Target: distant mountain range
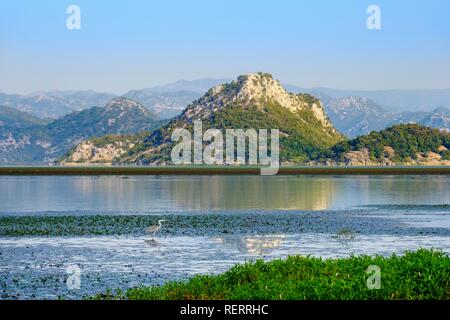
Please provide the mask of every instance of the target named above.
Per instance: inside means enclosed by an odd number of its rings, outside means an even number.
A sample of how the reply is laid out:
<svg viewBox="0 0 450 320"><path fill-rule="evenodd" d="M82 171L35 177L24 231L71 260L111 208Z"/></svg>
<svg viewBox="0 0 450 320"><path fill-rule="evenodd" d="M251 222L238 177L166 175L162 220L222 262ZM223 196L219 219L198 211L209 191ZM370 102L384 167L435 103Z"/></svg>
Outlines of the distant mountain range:
<svg viewBox="0 0 450 320"><path fill-rule="evenodd" d="M132 90L124 94L123 96L140 102L157 115L161 119L167 119L172 118L180 114L190 103L198 98L211 88L221 83L229 82L229 79L201 79L192 81L182 80L164 85L152 87L147 89L136 90Z"/></svg>
<svg viewBox="0 0 450 320"><path fill-rule="evenodd" d="M195 92L201 95L205 93L211 88L219 84L227 83L232 81L232 79L226 78L220 79L208 79L186 80L181 80L163 85L157 86L152 87L144 90L149 91L156 93L166 93L184 91L188 91Z"/></svg>
<svg viewBox="0 0 450 320"><path fill-rule="evenodd" d="M130 91L122 96L138 101L144 105L160 119L170 119L180 114L189 103L198 98L202 94L191 91L179 91L156 93L150 90L142 90L136 90Z"/></svg>
<svg viewBox="0 0 450 320"><path fill-rule="evenodd" d="M321 100L328 115L337 129L348 137L353 138L357 136L384 129L395 124L410 123L416 123L440 129L450 130L450 89L434 90L384 90L374 91L352 90L342 90L326 88L303 88L287 85L288 90L292 92L306 92L317 97Z"/></svg>
<svg viewBox="0 0 450 320"><path fill-rule="evenodd" d="M83 140L104 135L121 135L122 139L127 142L121 150L129 148L140 141L133 134L146 130L156 129L168 119L174 118L177 122L193 105L198 106L204 96L212 88L224 83L237 83L226 79L201 79L192 81L184 80L145 89L129 91L119 97L113 94L90 91L64 91L38 92L28 95L0 94L0 162L9 162L48 161L59 157ZM320 99L326 117L330 119L333 127L350 139L399 124L416 123L425 126L450 131L450 90L401 90L379 91L338 90L326 88L313 88L307 89L283 84L287 92L293 92L304 99ZM230 117L236 122L237 118L247 114L237 114L235 109L227 109ZM266 122L257 122L247 119L250 124L259 125ZM224 112L219 112L215 118L224 117ZM298 153L297 158L306 156ZM280 127L286 124L280 123Z"/></svg>
<svg viewBox="0 0 450 320"><path fill-rule="evenodd" d="M110 134L132 134L147 130L152 130L163 124L151 112L135 101L123 98L114 98L103 107L94 107L71 113L53 121L43 120L12 108L0 106L0 162L44 162L51 161L59 157L84 140L93 137L98 137Z"/></svg>
<svg viewBox="0 0 450 320"><path fill-rule="evenodd" d="M382 128L394 123L397 116L390 117L394 114L399 114L408 119L420 118L426 112L430 112L424 116L435 117L432 112L438 108L450 108L450 89L434 90L380 90L376 91L358 90L342 90L326 88L303 88L286 84L284 86L287 91L297 93L308 93L322 100L326 109L338 129L350 137ZM28 95L21 95L0 93L0 105L15 108L40 118L48 118L55 119L74 111L78 111L95 106L103 106L114 97L121 96L138 101L161 119L168 119L180 114L188 104L202 96L210 88L222 83L229 83L232 79L200 79L196 80L183 80L163 85L137 90L131 90L121 95L117 95L110 93L102 93L91 91L60 91L38 92ZM388 118L392 118L392 121L376 123L375 127L364 129L364 124L355 123L356 128L350 128L349 123L352 119L341 119L345 122L340 124L341 111L346 113L346 117L366 102L367 118L381 111ZM353 118L363 117L364 110L359 110ZM340 105L348 105L347 109L341 107L336 109Z"/></svg>
<svg viewBox="0 0 450 320"><path fill-rule="evenodd" d="M318 93L332 98L339 99L351 96L364 97L374 101L389 112L394 113L409 111L411 112L424 110L425 111L431 111L439 107L445 107L450 108L450 89L411 90L344 90L319 87L313 88L303 88L295 86L286 85L286 90L293 92L306 92L315 95Z"/></svg>
<svg viewBox="0 0 450 320"><path fill-rule="evenodd" d="M0 92L0 106L12 107L40 118L48 118L55 119L75 111L79 111L94 106L102 106L115 96L113 94L103 93L99 93L92 91L54 91L52 92L40 92L27 95L5 94Z"/></svg>
<svg viewBox="0 0 450 320"><path fill-rule="evenodd" d="M331 98L323 94L317 93L315 94L322 102L327 113L331 120L338 130L348 137L351 138L370 133L372 131L378 131L397 124L417 123L426 126L450 131L450 109L442 107L429 111L404 112L392 113L382 107L372 100L365 97L352 96L341 98Z"/></svg>
<svg viewBox="0 0 450 320"><path fill-rule="evenodd" d="M155 114L161 119L166 119L171 118L181 113L186 106L206 92L209 88L221 83L227 82L227 79L201 79L192 81L182 80L172 83L139 90L130 90L122 95L118 95L110 93L102 93L91 91L60 91L38 92L27 95L8 94L0 93L0 106L5 106L15 108L23 112L27 112L36 117L55 119L75 111L80 111L95 106L103 106L111 99L120 96L136 100L143 104L147 109Z"/></svg>

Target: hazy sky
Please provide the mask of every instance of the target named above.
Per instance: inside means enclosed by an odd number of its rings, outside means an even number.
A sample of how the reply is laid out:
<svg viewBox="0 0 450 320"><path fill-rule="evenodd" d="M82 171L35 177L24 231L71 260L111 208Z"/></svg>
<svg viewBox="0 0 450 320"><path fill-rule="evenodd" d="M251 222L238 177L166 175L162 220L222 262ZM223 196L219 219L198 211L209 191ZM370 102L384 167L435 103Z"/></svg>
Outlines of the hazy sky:
<svg viewBox="0 0 450 320"><path fill-rule="evenodd" d="M213 78L234 78L239 74L256 71L270 72L283 82L306 87L321 86L352 89L393 89L450 88L450 0L411 1L317 0L312 1L214 0L205 1L167 0L162 1L44 0L2 0L0 4L0 91L11 93L27 93L38 90L69 89L88 89L118 93L182 79ZM366 27L367 7L376 3L381 9L381 30L370 30ZM72 3L81 8L81 30L68 30L66 9Z"/></svg>

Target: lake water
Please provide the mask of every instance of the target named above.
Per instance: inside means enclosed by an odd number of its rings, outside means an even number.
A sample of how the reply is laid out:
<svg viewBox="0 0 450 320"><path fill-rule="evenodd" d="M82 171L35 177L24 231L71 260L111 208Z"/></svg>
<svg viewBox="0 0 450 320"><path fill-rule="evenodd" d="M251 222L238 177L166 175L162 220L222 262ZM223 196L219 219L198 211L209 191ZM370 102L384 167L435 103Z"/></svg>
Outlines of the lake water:
<svg viewBox="0 0 450 320"><path fill-rule="evenodd" d="M132 176L128 177L108 176L89 176L65 177L55 176L19 177L2 176L0 180L0 215L32 214L42 212L53 212L57 214L78 211L82 214L150 213L228 210L232 211L247 210L318 210L351 209L362 205L399 204L450 204L450 178L443 176L342 176L337 177L317 176L276 176L272 177L248 176Z"/></svg>
<svg viewBox="0 0 450 320"><path fill-rule="evenodd" d="M326 258L347 256L352 254L387 255L421 248L437 248L450 253L450 206L450 179L445 176L280 176L270 177L248 176L96 176L89 177L54 176L1 176L0 181L0 219L5 225L0 227L2 233L12 228L28 230L27 219L12 227L4 220L13 217L76 216L80 221L95 215L118 216L147 216L162 215L169 221L155 241L149 242L145 234L115 226L119 232L92 234L44 235L0 236L0 298L78 298L116 288L126 289L137 285L158 285L170 280L182 280L198 273L216 273L225 271L234 264L261 258L268 260L295 254L310 255ZM74 265L80 269L81 284L79 289L68 289L67 280ZM213 228L227 219L241 227L223 231L223 227ZM188 232L178 232L178 228L185 227L194 221L189 218L198 216L197 225ZM171 216L178 224L172 223Z"/></svg>

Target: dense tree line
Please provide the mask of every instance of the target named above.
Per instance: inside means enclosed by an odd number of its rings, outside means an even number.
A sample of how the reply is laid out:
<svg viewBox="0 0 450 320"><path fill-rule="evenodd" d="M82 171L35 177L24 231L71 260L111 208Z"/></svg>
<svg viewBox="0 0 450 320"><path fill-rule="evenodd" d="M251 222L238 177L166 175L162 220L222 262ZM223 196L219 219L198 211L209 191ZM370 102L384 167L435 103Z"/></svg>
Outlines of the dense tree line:
<svg viewBox="0 0 450 320"><path fill-rule="evenodd" d="M336 160L343 160L344 154L350 151L354 151L361 150L365 148L369 150L371 160L379 160L386 156L385 151L385 146L389 146L395 150L395 156L393 160L396 162L402 162L409 158L416 159L418 153L425 153L430 152L440 153L444 159L450 159L450 152L440 147L450 148L450 133L416 124L403 124L397 125L378 132L372 132L368 135L360 136L354 139L340 142L332 148L333 155Z"/></svg>

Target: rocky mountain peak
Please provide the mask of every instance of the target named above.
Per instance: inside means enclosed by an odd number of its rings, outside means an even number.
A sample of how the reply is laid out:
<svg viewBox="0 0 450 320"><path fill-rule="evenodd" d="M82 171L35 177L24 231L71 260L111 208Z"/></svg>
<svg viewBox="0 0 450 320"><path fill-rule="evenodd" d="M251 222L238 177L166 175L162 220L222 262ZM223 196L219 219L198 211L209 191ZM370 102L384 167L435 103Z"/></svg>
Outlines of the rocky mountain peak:
<svg viewBox="0 0 450 320"><path fill-rule="evenodd" d="M211 93L219 98L226 98L232 102L250 103L259 105L270 101L279 103L281 105L290 108L300 105L299 104L298 98L293 94L288 93L281 85L278 80L273 79L272 75L265 73L250 73L252 74L240 75L236 80L226 84L222 84L215 87L209 92Z"/></svg>
<svg viewBox="0 0 450 320"><path fill-rule="evenodd" d="M294 112L302 110L309 107L316 117L324 126L328 127L332 126L326 115L320 102L318 101L308 102L303 96L287 92L282 86L278 80L273 79L271 74L258 72L239 76L238 78L230 83L222 84L216 86L210 89L205 95L188 106L181 117L188 120L209 118L212 113L225 106L234 105L240 105L244 107L250 105L262 108L268 104L275 103L285 108L289 111Z"/></svg>
<svg viewBox="0 0 450 320"><path fill-rule="evenodd" d="M238 77L236 81L237 85L235 94L237 99L251 101L257 100L261 98L270 99L274 99L278 100L282 96L287 94L286 90L282 87L279 81L273 79L272 75L265 73L254 73L252 74L242 75Z"/></svg>

